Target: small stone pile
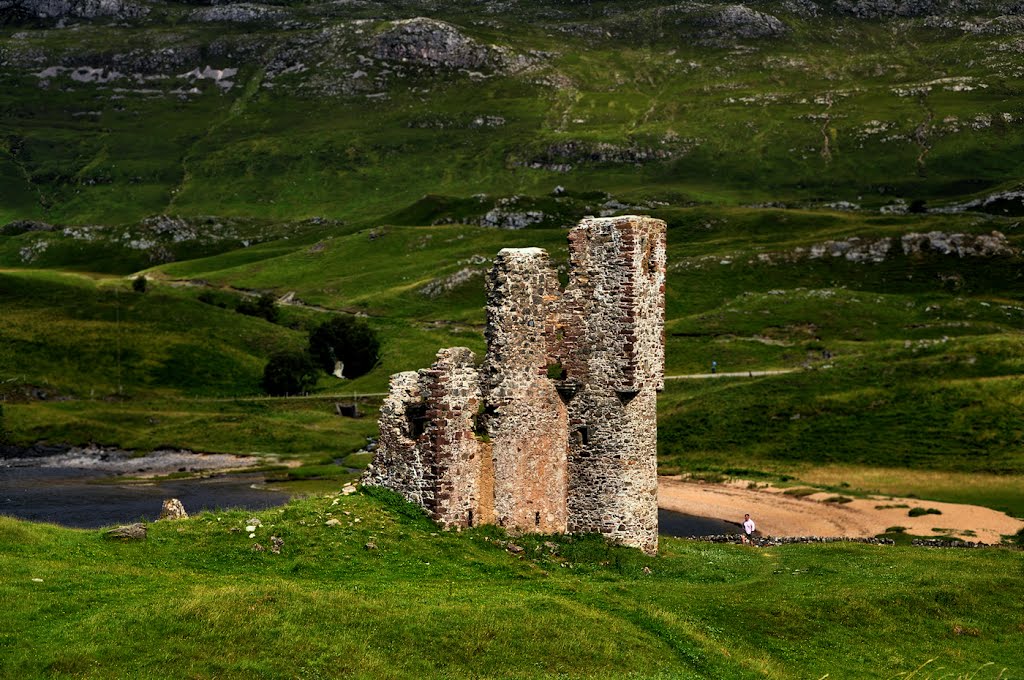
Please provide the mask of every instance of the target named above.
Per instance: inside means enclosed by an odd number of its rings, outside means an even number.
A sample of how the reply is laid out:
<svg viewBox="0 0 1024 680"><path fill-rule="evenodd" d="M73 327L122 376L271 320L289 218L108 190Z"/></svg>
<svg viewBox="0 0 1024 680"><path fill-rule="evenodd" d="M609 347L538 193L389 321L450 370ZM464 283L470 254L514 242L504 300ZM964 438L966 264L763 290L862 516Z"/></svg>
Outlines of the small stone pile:
<svg viewBox="0 0 1024 680"><path fill-rule="evenodd" d="M753 543L761 547L768 547L791 544L842 543L858 543L876 545L894 545L894 541L888 538L834 537L810 536L777 537L771 536L754 536ZM694 536L686 537L690 540L717 543L742 543L741 534L726 534L724 535Z"/></svg>

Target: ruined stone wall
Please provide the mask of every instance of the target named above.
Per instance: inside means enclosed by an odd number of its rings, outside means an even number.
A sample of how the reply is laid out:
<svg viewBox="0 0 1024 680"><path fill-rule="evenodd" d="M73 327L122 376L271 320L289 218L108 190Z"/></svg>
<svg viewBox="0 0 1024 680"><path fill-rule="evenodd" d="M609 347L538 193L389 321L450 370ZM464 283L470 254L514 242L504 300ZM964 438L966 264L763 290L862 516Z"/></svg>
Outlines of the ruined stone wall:
<svg viewBox="0 0 1024 680"><path fill-rule="evenodd" d="M408 500L423 506L434 519L446 526L468 526L476 522L481 513L493 515L493 498L481 498L481 486L484 469L481 445L475 436L474 427L481 402L480 381L473 354L468 348L448 348L440 351L432 368L392 375L390 393L383 403L379 420L381 433L377 455L364 477L364 483L396 490Z"/></svg>
<svg viewBox="0 0 1024 680"><path fill-rule="evenodd" d="M570 435L568 459L568 529L573 532L599 532L615 542L653 552L657 550L657 479L656 456L657 435L656 392L663 388L664 340L665 223L645 217L585 219L570 234L570 281L565 295L563 348L566 373L564 390L572 393L568 405Z"/></svg>
<svg viewBox="0 0 1024 680"><path fill-rule="evenodd" d="M483 369L485 398L484 423L492 448L496 523L515 531L537 531L547 533L566 532L566 501L567 411L547 373L553 358L548 354L548 334L560 297L559 281L546 252L537 248L500 250L487 280L487 354Z"/></svg>
<svg viewBox="0 0 1024 680"><path fill-rule="evenodd" d="M570 282L563 294L546 252L535 248L501 250L487 281L487 355L479 372L466 348L443 349L431 369L392 376L391 393L382 406L380 448L363 481L395 489L448 527L497 522L515 532L598 532L616 542L654 553L657 549L656 393L663 388L664 340L665 223L646 217L586 218L570 232Z"/></svg>

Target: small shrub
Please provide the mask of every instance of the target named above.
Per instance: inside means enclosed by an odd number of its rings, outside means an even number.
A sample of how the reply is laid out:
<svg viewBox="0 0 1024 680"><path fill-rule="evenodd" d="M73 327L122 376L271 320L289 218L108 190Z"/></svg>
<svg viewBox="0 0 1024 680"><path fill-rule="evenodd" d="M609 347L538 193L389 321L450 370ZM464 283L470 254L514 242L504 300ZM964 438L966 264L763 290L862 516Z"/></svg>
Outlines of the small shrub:
<svg viewBox="0 0 1024 680"><path fill-rule="evenodd" d="M823 500L823 502L828 503L832 503L843 504L848 503L853 501L853 499L845 496L838 495L829 497Z"/></svg>
<svg viewBox="0 0 1024 680"><path fill-rule="evenodd" d="M914 214L923 214L928 212L927 204L925 200L920 198L918 199L914 199L910 204L908 208L908 212Z"/></svg>
<svg viewBox="0 0 1024 680"><path fill-rule="evenodd" d="M380 344L376 335L366 322L356 317L348 315L339 315L322 324L312 331L309 338L309 353L320 368L329 373L333 373L337 361L342 362L345 378L355 378L366 374L378 363Z"/></svg>
<svg viewBox="0 0 1024 680"><path fill-rule="evenodd" d="M702 481L715 484L725 482L727 478L725 475L715 471L705 471L701 472L694 472L689 474L690 480Z"/></svg>
<svg viewBox="0 0 1024 680"><path fill-rule="evenodd" d="M909 510L908 515L910 517L918 517L926 515L940 515L943 513L939 510L934 508L928 508L916 507Z"/></svg>
<svg viewBox="0 0 1024 680"><path fill-rule="evenodd" d="M148 285L148 281L146 277L142 275L139 275L133 280L132 285L133 290L138 293L146 293Z"/></svg>
<svg viewBox="0 0 1024 680"><path fill-rule="evenodd" d="M875 508L876 510L893 509L905 509L910 507L905 504L891 504L889 505L876 505Z"/></svg>
<svg viewBox="0 0 1024 680"><path fill-rule="evenodd" d="M1024 549L1024 529L1021 529L1014 537L1013 541L1020 548ZM0 427L0 436L2 436L2 427ZM1024 632L1024 624L1022 624L1022 632Z"/></svg>
<svg viewBox="0 0 1024 680"><path fill-rule="evenodd" d="M272 356L265 367L262 382L263 389L269 394L275 396L287 396L305 393L316 384L318 373L316 366L307 352L287 351L277 353Z"/></svg>
<svg viewBox="0 0 1024 680"><path fill-rule="evenodd" d="M905 533L906 527L901 526L894 526L888 527L885 531L885 533Z"/></svg>
<svg viewBox="0 0 1024 680"><path fill-rule="evenodd" d="M801 498L811 495L818 492L817 489L806 487L796 487L794 488L786 489L783 493L786 495Z"/></svg>
<svg viewBox="0 0 1024 680"><path fill-rule="evenodd" d="M236 307L236 312L246 315L262 318L271 323L276 323L278 319L278 311L274 296L268 293L260 296L257 300L245 299L241 300Z"/></svg>

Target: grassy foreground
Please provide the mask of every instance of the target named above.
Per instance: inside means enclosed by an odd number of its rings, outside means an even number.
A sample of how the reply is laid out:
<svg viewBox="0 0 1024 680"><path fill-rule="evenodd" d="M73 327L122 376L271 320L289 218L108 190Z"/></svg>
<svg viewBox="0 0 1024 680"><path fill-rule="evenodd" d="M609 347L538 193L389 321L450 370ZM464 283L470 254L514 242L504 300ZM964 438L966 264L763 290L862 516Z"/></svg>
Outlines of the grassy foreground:
<svg viewBox="0 0 1024 680"><path fill-rule="evenodd" d="M321 496L256 514L263 521L252 540L243 529L252 513L229 511L151 525L146 542L121 544L104 540L99 531L73 530L0 518L0 598L6 610L0 624L0 677L247 677L700 677L1017 678L1024 667L1024 563L1020 552L1003 549L977 551L841 545L755 549L663 539L660 556L652 558L590 538L530 537L515 541L525 551L514 555L494 528L442 533L404 502L378 492L345 497ZM272 534L285 540L279 555L270 552Z"/></svg>

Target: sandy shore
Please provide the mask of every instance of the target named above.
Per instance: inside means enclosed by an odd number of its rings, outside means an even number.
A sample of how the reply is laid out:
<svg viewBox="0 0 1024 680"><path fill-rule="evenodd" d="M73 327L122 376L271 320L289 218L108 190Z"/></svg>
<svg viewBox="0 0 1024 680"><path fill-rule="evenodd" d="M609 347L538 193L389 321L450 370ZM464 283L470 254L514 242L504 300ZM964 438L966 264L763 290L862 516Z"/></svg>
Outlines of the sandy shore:
<svg viewBox="0 0 1024 680"><path fill-rule="evenodd" d="M751 514L761 533L776 536L824 536L871 537L885 532L888 527L903 526L909 534L920 536L954 535L967 540L998 544L1003 536L1015 534L1024 527L1024 522L994 510L977 506L883 496L874 496L841 504L822 502L836 494L823 492L801 497L783 494L783 490L769 486L750 489L747 481L737 480L720 484L684 481L681 477L659 477L659 504L662 508L692 515L741 522L745 513ZM942 513L910 517L907 512L914 507L937 509Z"/></svg>

